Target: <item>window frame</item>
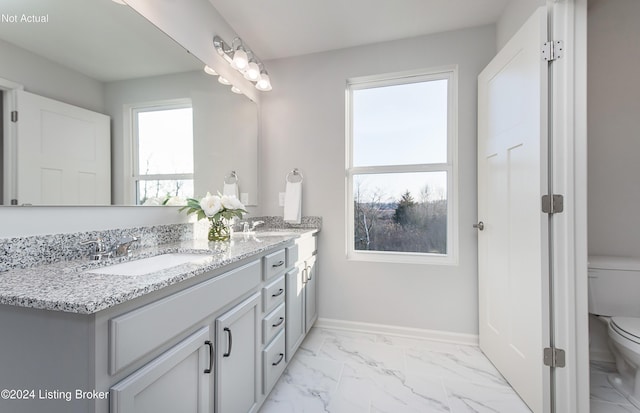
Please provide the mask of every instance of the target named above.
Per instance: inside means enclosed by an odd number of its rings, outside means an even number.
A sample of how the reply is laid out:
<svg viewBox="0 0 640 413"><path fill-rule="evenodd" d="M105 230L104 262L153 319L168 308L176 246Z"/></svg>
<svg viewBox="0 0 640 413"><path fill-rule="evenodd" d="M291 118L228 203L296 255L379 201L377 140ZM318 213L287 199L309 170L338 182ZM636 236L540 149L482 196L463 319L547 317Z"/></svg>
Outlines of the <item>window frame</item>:
<svg viewBox="0 0 640 413"><path fill-rule="evenodd" d="M139 205L138 202L138 183L142 181L169 180L190 180L194 181L195 171L191 173L175 174L151 174L147 175L139 173L139 155L138 114L145 112L190 108L193 110L193 105L191 99L177 99L157 101L133 104L125 106L125 111L129 120L129 135L130 137L128 146L130 155L128 164L130 169L127 175L127 181L126 185L129 199L128 204ZM194 134L191 139L194 139Z"/></svg>
<svg viewBox="0 0 640 413"><path fill-rule="evenodd" d="M347 79L345 93L345 126L346 158L345 162L346 216L346 256L348 260L359 261L442 265L458 265L458 259L458 135L457 122L458 116L458 65L451 65L442 67L413 71L392 73ZM378 87L393 86L445 79L448 81L447 140L447 163L400 165L389 165L353 167L354 142L353 129L353 91ZM447 254L440 254L413 252L380 251L355 250L354 217L354 176L366 174L403 173L409 172L447 172Z"/></svg>

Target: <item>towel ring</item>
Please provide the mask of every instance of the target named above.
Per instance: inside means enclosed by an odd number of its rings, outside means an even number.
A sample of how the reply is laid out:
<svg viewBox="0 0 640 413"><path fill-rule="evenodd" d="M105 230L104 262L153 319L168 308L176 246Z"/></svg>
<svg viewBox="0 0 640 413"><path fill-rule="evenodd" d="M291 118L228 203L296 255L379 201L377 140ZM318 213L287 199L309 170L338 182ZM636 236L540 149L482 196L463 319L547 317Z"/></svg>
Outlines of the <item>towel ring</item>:
<svg viewBox="0 0 640 413"><path fill-rule="evenodd" d="M236 171L231 171L231 173L225 176L224 181L225 184L234 184L238 182L239 180Z"/></svg>
<svg viewBox="0 0 640 413"><path fill-rule="evenodd" d="M295 168L289 172L286 176L285 180L292 183L295 182L302 182L304 178L301 172L296 168ZM289 180L294 177L297 176L299 177L299 181L295 181Z"/></svg>

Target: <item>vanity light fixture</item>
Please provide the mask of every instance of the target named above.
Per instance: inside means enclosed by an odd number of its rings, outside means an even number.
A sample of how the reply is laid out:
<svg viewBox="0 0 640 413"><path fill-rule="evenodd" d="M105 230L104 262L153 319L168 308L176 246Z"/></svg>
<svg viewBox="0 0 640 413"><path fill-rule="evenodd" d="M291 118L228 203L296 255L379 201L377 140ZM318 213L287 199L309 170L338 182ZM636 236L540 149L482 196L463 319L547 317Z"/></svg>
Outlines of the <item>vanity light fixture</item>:
<svg viewBox="0 0 640 413"><path fill-rule="evenodd" d="M239 37L235 38L230 46L226 43L216 34L213 39L213 44L218 54L224 58L233 68L241 73L248 80L255 83L255 87L261 91L270 91L272 88L269 76L261 61L255 55L243 42ZM223 78L218 78L219 82L225 84L222 79L227 80Z"/></svg>
<svg viewBox="0 0 640 413"><path fill-rule="evenodd" d="M126 5L126 2L123 0L111 0L114 2L121 5Z"/></svg>
<svg viewBox="0 0 640 413"><path fill-rule="evenodd" d="M231 89L232 92L238 94L242 94L242 91L238 88L236 86L232 86Z"/></svg>
<svg viewBox="0 0 640 413"><path fill-rule="evenodd" d="M231 85L231 82L227 79L224 77L220 75L218 78L218 82L224 85Z"/></svg>
<svg viewBox="0 0 640 413"><path fill-rule="evenodd" d="M207 65L205 65L204 70L204 72L208 74L214 76L219 74L212 68Z"/></svg>

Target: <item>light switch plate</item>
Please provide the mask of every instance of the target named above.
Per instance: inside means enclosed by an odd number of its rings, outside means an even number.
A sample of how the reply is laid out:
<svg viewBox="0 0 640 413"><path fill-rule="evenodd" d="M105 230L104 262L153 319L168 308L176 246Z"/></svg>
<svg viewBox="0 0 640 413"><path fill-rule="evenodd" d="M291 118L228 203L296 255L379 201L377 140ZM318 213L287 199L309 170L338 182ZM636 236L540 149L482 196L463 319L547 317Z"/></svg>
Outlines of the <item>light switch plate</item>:
<svg viewBox="0 0 640 413"><path fill-rule="evenodd" d="M283 207L285 202L285 192L280 192L279 195L279 206Z"/></svg>
<svg viewBox="0 0 640 413"><path fill-rule="evenodd" d="M248 205L249 203L249 193L241 193L240 196L240 202L245 205Z"/></svg>

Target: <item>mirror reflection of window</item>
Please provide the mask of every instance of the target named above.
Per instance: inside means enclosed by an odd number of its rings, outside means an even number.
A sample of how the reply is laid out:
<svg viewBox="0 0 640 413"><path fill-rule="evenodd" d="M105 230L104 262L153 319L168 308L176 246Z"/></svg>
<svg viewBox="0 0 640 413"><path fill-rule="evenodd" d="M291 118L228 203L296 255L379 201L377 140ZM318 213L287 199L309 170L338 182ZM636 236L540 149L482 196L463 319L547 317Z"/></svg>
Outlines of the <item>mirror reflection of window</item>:
<svg viewBox="0 0 640 413"><path fill-rule="evenodd" d="M136 194L136 203L140 205L160 205L169 197L178 197L185 198L194 196L193 125L192 105L189 103L180 105L157 105L150 107L139 107L133 110L134 125L133 130L133 138L135 155L134 160L134 190Z"/></svg>

